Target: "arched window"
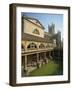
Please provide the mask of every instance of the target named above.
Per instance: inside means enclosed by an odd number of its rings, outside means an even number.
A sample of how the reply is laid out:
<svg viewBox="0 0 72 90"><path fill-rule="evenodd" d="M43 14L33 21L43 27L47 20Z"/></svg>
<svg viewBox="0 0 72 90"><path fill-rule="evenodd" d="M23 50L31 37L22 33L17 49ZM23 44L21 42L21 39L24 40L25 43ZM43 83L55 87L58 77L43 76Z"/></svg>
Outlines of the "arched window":
<svg viewBox="0 0 72 90"><path fill-rule="evenodd" d="M28 49L32 49L30 50L34 49L37 49L37 47L35 43L30 43L27 48Z"/></svg>
<svg viewBox="0 0 72 90"><path fill-rule="evenodd" d="M33 32L34 34L38 34L39 35L40 34L38 29L34 29Z"/></svg>
<svg viewBox="0 0 72 90"><path fill-rule="evenodd" d="M40 48L45 48L44 44L40 44L39 47Z"/></svg>
<svg viewBox="0 0 72 90"><path fill-rule="evenodd" d="M48 46L50 45L46 45L46 48L50 47Z"/></svg>
<svg viewBox="0 0 72 90"><path fill-rule="evenodd" d="M46 48L49 48L50 46L49 42L46 46Z"/></svg>
<svg viewBox="0 0 72 90"><path fill-rule="evenodd" d="M25 48L23 44L21 46L22 51L23 50L25 50Z"/></svg>

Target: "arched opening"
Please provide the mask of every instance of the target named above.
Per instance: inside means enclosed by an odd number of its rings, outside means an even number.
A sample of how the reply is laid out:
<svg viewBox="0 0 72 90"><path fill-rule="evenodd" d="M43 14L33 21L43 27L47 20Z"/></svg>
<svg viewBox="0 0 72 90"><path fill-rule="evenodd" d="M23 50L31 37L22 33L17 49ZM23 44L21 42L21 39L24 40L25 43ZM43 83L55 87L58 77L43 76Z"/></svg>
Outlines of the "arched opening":
<svg viewBox="0 0 72 90"><path fill-rule="evenodd" d="M50 47L48 43L46 46L46 48L49 48Z"/></svg>
<svg viewBox="0 0 72 90"><path fill-rule="evenodd" d="M45 48L44 44L40 44L39 46L40 50L41 48Z"/></svg>
<svg viewBox="0 0 72 90"><path fill-rule="evenodd" d="M35 43L30 43L27 47L27 49L34 50L32 49L37 49L37 47Z"/></svg>

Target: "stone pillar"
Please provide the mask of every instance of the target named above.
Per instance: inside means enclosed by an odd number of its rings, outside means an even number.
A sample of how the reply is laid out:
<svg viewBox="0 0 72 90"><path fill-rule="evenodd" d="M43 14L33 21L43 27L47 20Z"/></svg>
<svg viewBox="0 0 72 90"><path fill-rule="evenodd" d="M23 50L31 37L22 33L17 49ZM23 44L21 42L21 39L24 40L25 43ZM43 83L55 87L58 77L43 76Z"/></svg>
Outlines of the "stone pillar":
<svg viewBox="0 0 72 90"><path fill-rule="evenodd" d="M50 50L49 53L49 58L52 59L51 52Z"/></svg>
<svg viewBox="0 0 72 90"><path fill-rule="evenodd" d="M53 49L52 54L53 60L54 58L54 51Z"/></svg>
<svg viewBox="0 0 72 90"><path fill-rule="evenodd" d="M46 52L44 52L44 58L46 58Z"/></svg>
<svg viewBox="0 0 72 90"><path fill-rule="evenodd" d="M37 53L37 63L39 60L39 53Z"/></svg>
<svg viewBox="0 0 72 90"><path fill-rule="evenodd" d="M46 56L46 52L44 52L44 57L46 65L48 62L48 60Z"/></svg>
<svg viewBox="0 0 72 90"><path fill-rule="evenodd" d="M39 53L37 53L37 68L40 68L41 67L41 63L39 61Z"/></svg>
<svg viewBox="0 0 72 90"><path fill-rule="evenodd" d="M25 55L24 66L24 71L27 72L27 55Z"/></svg>

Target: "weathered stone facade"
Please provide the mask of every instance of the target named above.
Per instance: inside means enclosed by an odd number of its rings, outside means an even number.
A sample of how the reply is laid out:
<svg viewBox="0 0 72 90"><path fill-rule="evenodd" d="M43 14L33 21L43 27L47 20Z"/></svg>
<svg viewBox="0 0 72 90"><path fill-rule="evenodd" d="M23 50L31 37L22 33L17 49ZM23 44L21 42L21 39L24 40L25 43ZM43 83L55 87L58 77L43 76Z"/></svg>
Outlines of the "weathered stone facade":
<svg viewBox="0 0 72 90"><path fill-rule="evenodd" d="M48 59L50 58L52 59L53 52L51 51L56 47L56 43L55 39L51 38L51 36L50 36L47 34L46 34L48 38L45 38L45 34L44 29L45 29L41 23L37 20L36 19L24 16L22 18L22 35L21 46L22 64L22 73L24 72L26 75L31 71L36 68L39 68L43 65L41 64L45 64L48 63Z"/></svg>

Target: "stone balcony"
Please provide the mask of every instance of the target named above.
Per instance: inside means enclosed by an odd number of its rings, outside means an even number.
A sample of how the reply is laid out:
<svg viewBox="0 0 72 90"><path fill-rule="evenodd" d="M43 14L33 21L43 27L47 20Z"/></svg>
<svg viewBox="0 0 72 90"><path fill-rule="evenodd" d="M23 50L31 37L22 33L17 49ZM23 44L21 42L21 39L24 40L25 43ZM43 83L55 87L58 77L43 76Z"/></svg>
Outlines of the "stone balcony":
<svg viewBox="0 0 72 90"><path fill-rule="evenodd" d="M41 49L28 49L24 51L23 50L21 51L22 55L27 54L39 53L44 52L51 51L55 48L53 47L49 48L45 48Z"/></svg>

